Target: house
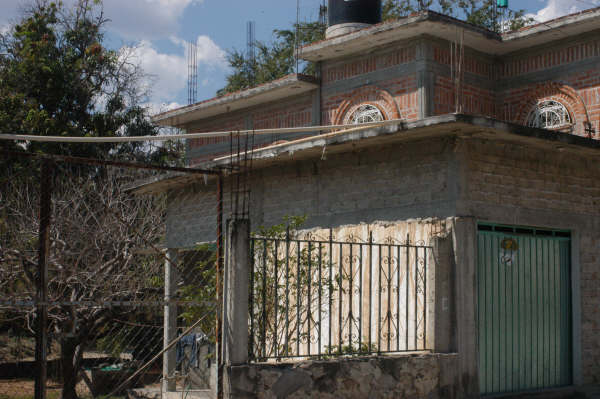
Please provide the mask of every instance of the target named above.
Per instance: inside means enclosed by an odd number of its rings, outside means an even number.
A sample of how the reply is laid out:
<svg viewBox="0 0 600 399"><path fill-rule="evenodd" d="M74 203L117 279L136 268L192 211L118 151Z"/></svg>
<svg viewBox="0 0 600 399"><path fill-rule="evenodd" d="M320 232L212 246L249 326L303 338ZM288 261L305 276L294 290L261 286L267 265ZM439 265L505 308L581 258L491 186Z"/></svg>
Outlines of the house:
<svg viewBox="0 0 600 399"><path fill-rule="evenodd" d="M251 226L276 225L286 215L307 215L305 230L315 237L314 245L351 235L350 254L365 245L398 242L397 247L421 246L432 250L421 288L428 296L418 299L419 286L400 283L400 268L375 273L389 283L385 304L351 305L363 292L326 309L325 315L345 308L361 333L346 339L370 344L366 329L401 331L400 319L406 317L406 340L415 338L416 346L390 344L367 350L370 356L335 359L327 355L299 365L282 355L283 363L257 362L228 367L233 397L405 397L468 397L525 392L587 392L600 384L600 162L600 7L500 35L429 10L392 22L349 20L329 28L327 39L302 48L301 58L317 63L317 76L291 75L264 85L159 114L154 119L162 125L179 127L190 133L342 125L337 131L323 132L318 128L256 137L251 154L253 168L242 175ZM138 187L140 193L168 191L167 247L188 248L201 241L215 241L216 180L175 176ZM189 166L227 170L223 190L225 212L234 211L241 174L228 136L188 139L186 156ZM397 320L366 322L363 317L389 312L398 305ZM358 279L371 287L373 283L362 268ZM322 341L305 349L327 351ZM358 317L353 311L364 306L370 307ZM403 353L410 349L427 349L411 355ZM400 264L400 252L388 262ZM420 273L416 265L404 277ZM372 253L364 265L374 265ZM398 275L398 284L391 282L391 275ZM342 347L342 334L336 344Z"/></svg>

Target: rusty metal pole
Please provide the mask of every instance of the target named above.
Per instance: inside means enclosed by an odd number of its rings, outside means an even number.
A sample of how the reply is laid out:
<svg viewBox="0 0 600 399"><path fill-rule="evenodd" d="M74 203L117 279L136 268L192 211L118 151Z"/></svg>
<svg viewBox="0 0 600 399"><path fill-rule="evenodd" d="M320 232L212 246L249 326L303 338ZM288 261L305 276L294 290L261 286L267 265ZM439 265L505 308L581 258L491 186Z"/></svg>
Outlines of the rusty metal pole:
<svg viewBox="0 0 600 399"><path fill-rule="evenodd" d="M223 224L223 188L224 182L223 175L219 173L217 183L217 243L216 286L217 305L216 326L216 338L217 346L216 350L217 356L217 399L223 399L223 368L222 345L221 335L222 327L222 311L223 307L222 298L222 274L224 265L223 258L223 234L222 230Z"/></svg>
<svg viewBox="0 0 600 399"><path fill-rule="evenodd" d="M38 262L37 299L36 349L35 356L37 373L35 383L35 399L46 399L47 363L47 280L47 261L49 245L49 234L51 218L51 203L53 171L53 164L48 160L43 160L41 167L40 184L41 188L40 201L39 247Z"/></svg>

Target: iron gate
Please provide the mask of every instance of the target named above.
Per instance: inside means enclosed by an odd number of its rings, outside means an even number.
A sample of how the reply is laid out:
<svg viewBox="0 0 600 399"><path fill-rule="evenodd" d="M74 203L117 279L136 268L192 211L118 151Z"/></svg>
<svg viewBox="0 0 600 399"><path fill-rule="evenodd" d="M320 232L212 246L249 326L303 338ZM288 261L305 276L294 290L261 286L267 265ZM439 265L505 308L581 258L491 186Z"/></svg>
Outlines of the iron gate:
<svg viewBox="0 0 600 399"><path fill-rule="evenodd" d="M478 230L478 324L480 393L487 394L535 390L570 385L572 380L571 358L571 345L570 232L480 224Z"/></svg>

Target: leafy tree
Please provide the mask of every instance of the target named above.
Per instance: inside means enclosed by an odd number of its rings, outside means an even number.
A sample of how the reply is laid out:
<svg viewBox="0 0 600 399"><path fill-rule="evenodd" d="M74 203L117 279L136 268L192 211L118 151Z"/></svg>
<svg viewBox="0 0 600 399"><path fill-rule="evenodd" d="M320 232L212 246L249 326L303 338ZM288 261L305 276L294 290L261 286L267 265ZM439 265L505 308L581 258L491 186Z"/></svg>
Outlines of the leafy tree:
<svg viewBox="0 0 600 399"><path fill-rule="evenodd" d="M107 20L103 14L101 0L78 0L74 8L67 8L61 1L37 0L25 12L21 20L7 33L0 36L0 63L0 133L28 134L46 136L102 137L152 135L158 132L147 116L147 110L140 106L147 94L140 90L143 74L132 58L132 50L110 50L103 45L104 36L103 29ZM90 145L86 144L28 143L22 146L4 142L0 145L11 150L25 149L30 151L105 158L109 156L159 161L164 159L167 147L150 148L144 143Z"/></svg>
<svg viewBox="0 0 600 399"><path fill-rule="evenodd" d="M296 45L302 46L323 39L325 34L326 25L318 21L314 22L303 22L293 25L292 29L284 30L274 30L275 40L273 43L256 42L257 55L254 61L250 60L243 52L235 49L229 52L227 59L234 72L227 77L227 85L216 93L222 95L251 87L274 80L296 71ZM299 72L306 74L315 74L315 67L314 63L299 62Z"/></svg>
<svg viewBox="0 0 600 399"><path fill-rule="evenodd" d="M491 30L496 31L500 31L500 21L495 20L494 9L496 0L385 0L382 9L383 19L386 20L400 18L422 10L431 9L441 12L443 14L463 19L467 22ZM526 10L512 10L508 9L504 15L505 24L504 28L511 30L518 29L532 22L532 19L526 16Z"/></svg>

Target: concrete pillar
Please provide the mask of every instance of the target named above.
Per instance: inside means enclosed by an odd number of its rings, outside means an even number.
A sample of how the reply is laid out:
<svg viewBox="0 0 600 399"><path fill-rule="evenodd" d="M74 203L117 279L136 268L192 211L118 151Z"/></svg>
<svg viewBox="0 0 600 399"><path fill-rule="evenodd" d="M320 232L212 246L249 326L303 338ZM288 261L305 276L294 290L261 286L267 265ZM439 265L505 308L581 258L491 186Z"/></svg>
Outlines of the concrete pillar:
<svg viewBox="0 0 600 399"><path fill-rule="evenodd" d="M475 219L471 217L459 217L454 220L453 231L453 249L456 267L455 279L456 305L456 345L459 356L458 361L458 373L462 390L467 398L479 398L477 327L477 291L476 268L477 246L477 225Z"/></svg>
<svg viewBox="0 0 600 399"><path fill-rule="evenodd" d="M249 239L250 229L250 220L233 220L228 222L226 243L227 255L225 270L223 298L224 302L223 329L223 358L225 366L245 364L248 360L248 305L249 301L250 251Z"/></svg>
<svg viewBox="0 0 600 399"><path fill-rule="evenodd" d="M178 253L177 249L167 249L165 260L164 299L165 303L164 308L164 326L163 347L165 347L175 339L177 335L177 305L170 303L175 294L178 275L177 265ZM163 354L163 370L162 389L163 393L176 391L176 380L168 378L174 374L176 366L176 350L174 346L173 348Z"/></svg>
<svg viewBox="0 0 600 399"><path fill-rule="evenodd" d="M452 236L449 232L444 235L432 238L431 245L433 249L430 253L428 264L433 265L428 274L427 293L427 316L428 320L427 327L427 347L439 353L452 353L456 352L454 301L454 284L455 268Z"/></svg>

